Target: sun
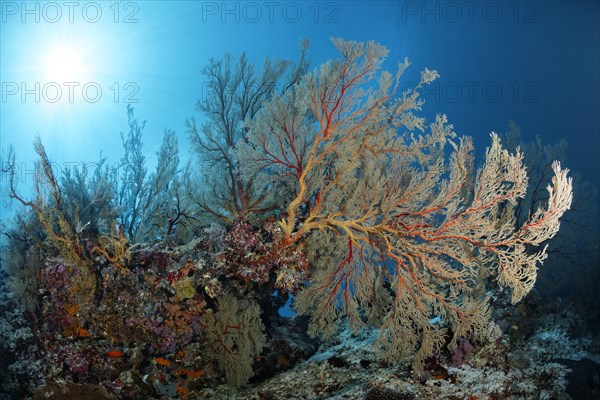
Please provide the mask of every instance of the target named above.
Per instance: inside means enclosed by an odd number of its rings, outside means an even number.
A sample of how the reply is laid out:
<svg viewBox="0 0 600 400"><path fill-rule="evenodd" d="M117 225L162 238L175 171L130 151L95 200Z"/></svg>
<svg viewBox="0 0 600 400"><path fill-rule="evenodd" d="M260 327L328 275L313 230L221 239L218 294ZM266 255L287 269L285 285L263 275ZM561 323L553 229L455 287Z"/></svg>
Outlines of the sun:
<svg viewBox="0 0 600 400"><path fill-rule="evenodd" d="M85 58L85 51L77 45L62 45L56 45L51 48L44 59L43 63L43 67L45 78L49 81L62 83L63 82L76 82L81 81L87 77L90 72L90 68L87 64Z"/></svg>

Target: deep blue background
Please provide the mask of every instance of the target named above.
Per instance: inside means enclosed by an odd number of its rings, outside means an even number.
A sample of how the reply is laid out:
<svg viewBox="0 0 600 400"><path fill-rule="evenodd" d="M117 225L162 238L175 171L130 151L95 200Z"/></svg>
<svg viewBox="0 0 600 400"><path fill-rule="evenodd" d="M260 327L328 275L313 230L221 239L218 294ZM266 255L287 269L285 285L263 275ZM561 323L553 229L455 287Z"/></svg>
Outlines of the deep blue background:
<svg viewBox="0 0 600 400"><path fill-rule="evenodd" d="M553 143L565 137L569 143L567 167L584 172L586 178L597 183L600 169L599 3L594 1L536 2L483 1L469 2L360 1L284 2L173 2L149 1L132 3L102 3L102 18L93 22L78 9L70 23L63 7L63 17L57 22L48 21L41 3L27 2L34 12L39 3L39 15L25 14L20 8L15 15L7 3L22 7L23 2L4 2L2 6L1 43L1 82L25 82L29 88L42 79L38 65L50 39L68 43L76 37L86 43L86 60L93 67L91 78L103 88L103 98L95 104L76 99L73 104L51 104L10 96L0 102L0 134L2 150L10 143L14 144L25 169L31 170L34 158L31 142L39 132L52 159L58 163L96 161L102 148L111 162L118 162L122 154L119 132L127 130L124 84L133 82L138 90L133 97L136 115L147 122L145 148L151 165L165 128L177 130L182 147L186 146L185 119L196 115L194 108L197 99L202 97L206 82L200 71L210 58L220 58L227 52L236 56L245 51L259 66L265 56L296 59L300 37L310 38L312 67L338 55L328 38L334 36L360 41L374 40L391 49L385 68L393 70L397 62L408 56L412 64L405 76L405 85L414 83L424 67L438 70L441 77L427 93L424 114L431 118L437 113L445 113L459 134L473 136L480 155L488 144L490 131L504 131L510 119L516 120L527 140L541 134L544 143ZM117 100L109 88L116 82L122 91ZM30 183L31 175L23 174L23 187ZM116 19L115 7L121 12Z"/></svg>

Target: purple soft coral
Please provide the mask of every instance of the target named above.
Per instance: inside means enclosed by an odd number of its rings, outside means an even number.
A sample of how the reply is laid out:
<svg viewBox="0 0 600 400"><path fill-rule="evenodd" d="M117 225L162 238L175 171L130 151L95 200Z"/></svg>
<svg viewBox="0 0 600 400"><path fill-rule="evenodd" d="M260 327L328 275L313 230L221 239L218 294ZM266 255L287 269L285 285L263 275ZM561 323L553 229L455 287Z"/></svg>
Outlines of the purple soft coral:
<svg viewBox="0 0 600 400"><path fill-rule="evenodd" d="M470 342L466 339L460 336L457 341L457 346L450 350L452 359L452 363L454 367L460 368L474 349Z"/></svg>

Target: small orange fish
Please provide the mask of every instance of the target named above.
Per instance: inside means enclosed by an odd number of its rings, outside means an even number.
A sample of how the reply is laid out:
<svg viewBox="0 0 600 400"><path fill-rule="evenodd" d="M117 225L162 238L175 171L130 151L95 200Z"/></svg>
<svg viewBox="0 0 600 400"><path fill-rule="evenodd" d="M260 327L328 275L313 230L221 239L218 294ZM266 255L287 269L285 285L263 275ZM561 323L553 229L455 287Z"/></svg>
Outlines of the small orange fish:
<svg viewBox="0 0 600 400"><path fill-rule="evenodd" d="M154 359L155 363L159 365L165 366L167 367L171 365L171 363L170 361L166 359L161 357L158 357Z"/></svg>
<svg viewBox="0 0 600 400"><path fill-rule="evenodd" d="M108 357L115 358L123 357L124 355L125 354L121 351L117 350L113 350L106 352L106 354Z"/></svg>
<svg viewBox="0 0 600 400"><path fill-rule="evenodd" d="M188 378L195 379L204 376L205 372L202 370L191 370L182 368L178 368L176 372L179 376L187 375Z"/></svg>
<svg viewBox="0 0 600 400"><path fill-rule="evenodd" d="M75 336L81 338L86 338L90 337L89 331L81 327L78 327L76 330Z"/></svg>
<svg viewBox="0 0 600 400"><path fill-rule="evenodd" d="M203 376L204 375L204 371L202 370L186 370L186 374L188 377L189 378L195 379Z"/></svg>

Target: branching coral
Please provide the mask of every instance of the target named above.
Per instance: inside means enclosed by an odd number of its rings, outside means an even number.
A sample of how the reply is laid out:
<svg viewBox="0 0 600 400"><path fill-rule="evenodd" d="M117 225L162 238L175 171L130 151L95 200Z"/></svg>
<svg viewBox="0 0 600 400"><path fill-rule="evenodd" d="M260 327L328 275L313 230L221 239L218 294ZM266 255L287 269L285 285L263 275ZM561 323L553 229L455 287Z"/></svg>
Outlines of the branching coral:
<svg viewBox="0 0 600 400"><path fill-rule="evenodd" d="M211 93L205 93L205 98L197 102L196 109L206 115L207 122L200 125L192 118L187 121L188 130L193 148L203 172L203 185L194 194L194 198L202 212L230 224L235 218L245 218L251 215L260 216L277 208L278 204L273 191L267 191L262 185L257 185L253 176L243 173L244 166L240 164L235 154L236 147L245 140L248 129L246 122L254 119L267 101L280 89L284 92L293 87L305 72L310 62L306 59L308 40L302 40L299 60L295 65L287 61L266 59L262 67L262 72L257 73L255 66L249 62L247 56L243 53L238 60L227 54L223 60L210 60L209 64L202 71L207 80L207 88Z"/></svg>
<svg viewBox="0 0 600 400"><path fill-rule="evenodd" d="M487 299L472 296L481 268L497 275L499 285L512 289L512 301L517 302L531 290L535 281L537 264L545 259L545 249L533 254L526 252L526 247L539 245L556 234L560 217L571 204L571 181L557 162L553 167L555 176L549 189L548 207L539 209L523 224L515 230L513 206L526 193L527 179L521 153L510 154L502 148L496 135L492 133L492 144L486 154L485 164L477 173L473 170L471 138L452 140L455 136L445 116L438 116L427 133L416 135L416 131L424 131L425 121L412 113L420 108L419 90L437 77L436 71L425 70L417 87L396 96L400 78L408 63L401 64L395 76L379 70L388 50L372 42L365 44L334 39L343 59L329 62L302 79L295 89L273 99L265 108L248 136L250 145L245 149L246 161L256 169L295 182L295 194L280 222L285 246L295 246L317 232L336 248L332 251L334 263L323 267L312 280L309 288L299 294L296 304L301 313L311 315L311 334L331 336L340 318L348 318L355 329L367 323L380 327L381 357L393 362L414 355L413 364L418 370L426 357L442 344L448 327L453 331L452 347L458 337L477 333L489 325ZM452 149L449 162L445 161L444 148L447 143ZM441 317L442 324L429 323L433 317ZM377 87L370 86L377 77Z"/></svg>
<svg viewBox="0 0 600 400"><path fill-rule="evenodd" d="M264 328L260 318L260 309L257 304L249 300L237 299L230 295L224 295L219 300L219 311L214 314L207 314L205 321L207 338L213 343L213 351L217 358L220 366L225 372L229 384L236 386L246 383L253 374L252 366L254 359L261 351L265 343L266 339L263 332Z"/></svg>
<svg viewBox="0 0 600 400"><path fill-rule="evenodd" d="M92 246L92 253L96 253L104 257L107 262L123 271L127 270L126 266L131 256L128 247L128 241L123 232L123 227L120 225L116 236L103 235L98 238L98 245Z"/></svg>
<svg viewBox="0 0 600 400"><path fill-rule="evenodd" d="M70 305L87 309L90 305L99 285L98 276L93 260L82 241L74 219L76 211L69 208L68 204L74 204L63 193L41 140L38 136L34 143L34 148L39 157L39 164L37 168L34 183L34 190L35 196L33 200L26 200L18 194L14 185L14 169L10 171L10 197L32 210L45 238L44 242L40 244L40 252L46 259L55 255L60 255L65 261L64 265L72 274L73 279L72 290L68 295L70 299ZM9 164L14 166L14 154Z"/></svg>

